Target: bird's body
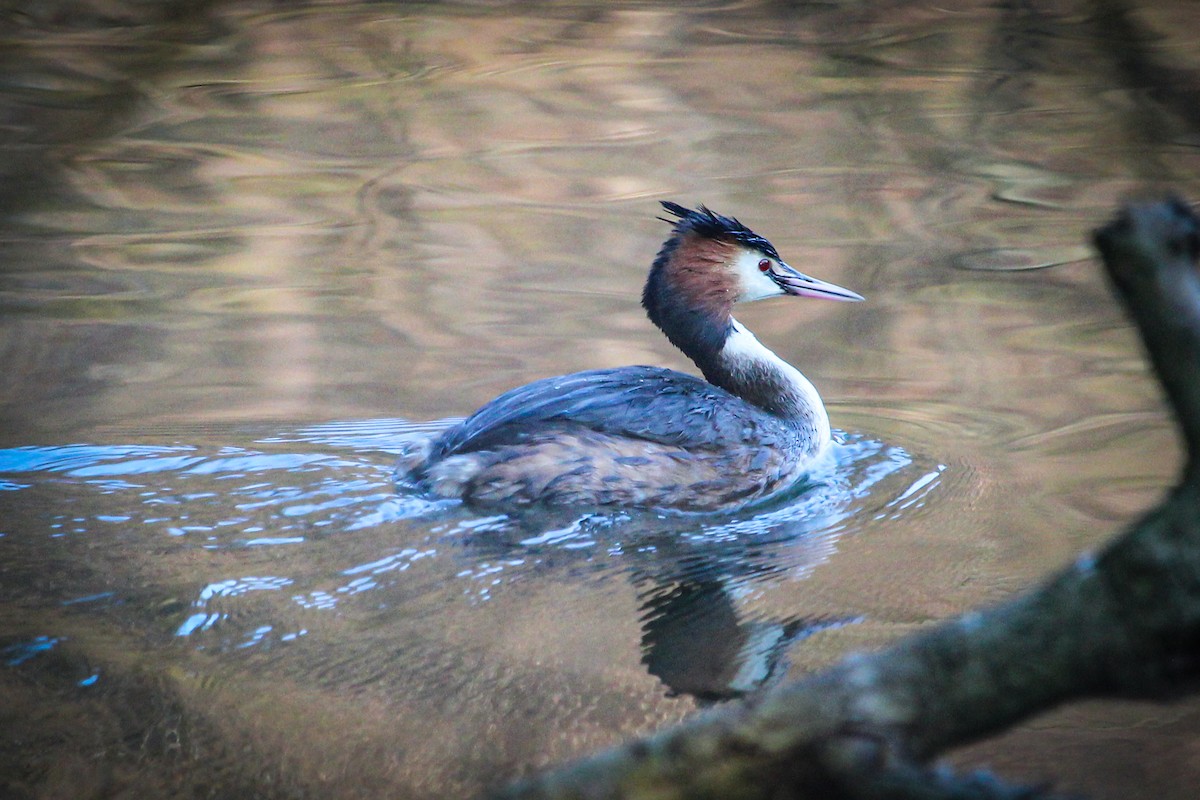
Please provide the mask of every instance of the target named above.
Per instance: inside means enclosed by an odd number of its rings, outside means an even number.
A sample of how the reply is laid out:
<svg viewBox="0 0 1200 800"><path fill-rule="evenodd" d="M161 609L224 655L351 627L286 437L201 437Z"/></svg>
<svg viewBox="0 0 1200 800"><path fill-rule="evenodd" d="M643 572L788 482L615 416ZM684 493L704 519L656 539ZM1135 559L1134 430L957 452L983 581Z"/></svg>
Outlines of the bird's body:
<svg viewBox="0 0 1200 800"><path fill-rule="evenodd" d="M402 462L399 470L406 480L442 497L458 497L477 504L522 505L536 503L652 507L699 511L736 508L792 485L829 446L829 420L817 391L801 373L766 348L729 313L734 302L785 294L857 300L859 295L798 273L782 262L771 244L737 222L701 207L697 212L668 202L662 205L678 218L651 271L642 298L649 317L703 371L704 379L661 367L639 366L594 370L540 380L506 392Z"/></svg>

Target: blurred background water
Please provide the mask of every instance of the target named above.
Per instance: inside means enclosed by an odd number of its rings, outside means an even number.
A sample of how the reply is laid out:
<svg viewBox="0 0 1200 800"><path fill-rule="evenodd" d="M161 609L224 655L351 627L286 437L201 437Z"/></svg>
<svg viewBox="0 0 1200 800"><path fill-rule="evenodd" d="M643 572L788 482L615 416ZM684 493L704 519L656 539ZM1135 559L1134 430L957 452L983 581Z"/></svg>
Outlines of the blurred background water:
<svg viewBox="0 0 1200 800"><path fill-rule="evenodd" d="M1200 52L1192 2L813 3L143 3L3 3L0 34L0 792L6 797L456 797L682 719L697 708L806 672L964 609L1003 598L1107 537L1161 493L1179 463L1173 432L1132 330L1109 298L1086 239L1129 193L1167 189L1198 196ZM792 265L867 295L861 306L771 301L738 316L820 387L840 432L836 464L806 492L730 517L676 517L647 513L487 514L395 492L390 462L408 436L440 428L509 387L564 371L637 363L690 367L646 321L636 299L665 230L656 200L707 204L768 236ZM1200 774L1200 706L1087 705L1053 713L954 758L1102 797L1191 797Z"/></svg>

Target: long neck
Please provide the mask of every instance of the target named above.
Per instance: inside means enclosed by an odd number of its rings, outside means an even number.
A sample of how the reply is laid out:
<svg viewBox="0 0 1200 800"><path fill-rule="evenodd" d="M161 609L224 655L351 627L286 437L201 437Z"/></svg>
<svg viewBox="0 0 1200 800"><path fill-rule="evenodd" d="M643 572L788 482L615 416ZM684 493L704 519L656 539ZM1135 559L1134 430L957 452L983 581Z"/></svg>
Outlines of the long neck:
<svg viewBox="0 0 1200 800"><path fill-rule="evenodd" d="M700 369L709 382L785 421L800 430L819 448L829 441L830 434L828 416L817 390L804 375L765 346L747 329L730 315L723 325L714 320L703 321L703 317L689 315L685 318L690 324L686 329L667 325L661 326L667 335Z"/></svg>
<svg viewBox="0 0 1200 800"><path fill-rule="evenodd" d="M809 430L826 441L829 436L829 425L827 413L817 390L804 375L765 346L747 329L731 317L730 331L723 345L707 365L696 362L710 382L774 415Z"/></svg>
<svg viewBox="0 0 1200 800"><path fill-rule="evenodd" d="M652 322L664 332L670 341L696 364L709 382L787 422L821 446L830 439L828 417L820 397L815 388L800 372L768 349L730 314L731 298L717 284L688 306L678 301L684 293L669 284L662 265L671 252L670 242L649 276L643 294L643 304Z"/></svg>

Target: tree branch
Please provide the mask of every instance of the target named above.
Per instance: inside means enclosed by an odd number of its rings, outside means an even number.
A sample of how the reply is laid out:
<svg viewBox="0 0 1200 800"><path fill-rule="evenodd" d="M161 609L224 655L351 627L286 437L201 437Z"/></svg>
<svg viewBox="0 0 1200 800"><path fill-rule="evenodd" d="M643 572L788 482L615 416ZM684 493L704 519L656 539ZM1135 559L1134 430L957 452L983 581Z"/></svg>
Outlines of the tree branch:
<svg viewBox="0 0 1200 800"><path fill-rule="evenodd" d="M1150 359L1181 426L1188 453L1188 469L1196 462L1200 449L1200 284L1194 267L1200 250L1196 219L1181 199L1173 198L1160 203L1126 208L1116 219L1096 232L1094 238L1117 294L1139 328ZM1185 471L1185 483L1191 474Z"/></svg>
<svg viewBox="0 0 1200 800"><path fill-rule="evenodd" d="M1194 268L1200 249L1200 225L1182 201L1172 200L1129 207L1094 235L1115 290L1132 315L1181 425L1189 456L1182 481L1163 502L1096 556L1085 555L1036 589L999 606L967 614L870 655L852 655L828 670L748 703L720 708L676 727L508 788L498 795L513 800L531 798L823 798L969 798L983 800L1051 797L1040 789L1010 788L983 774L958 777L925 766L938 753L988 735L1066 701L1087 697L1159 697L1188 689L1200 673L1200 509L1200 283Z"/></svg>

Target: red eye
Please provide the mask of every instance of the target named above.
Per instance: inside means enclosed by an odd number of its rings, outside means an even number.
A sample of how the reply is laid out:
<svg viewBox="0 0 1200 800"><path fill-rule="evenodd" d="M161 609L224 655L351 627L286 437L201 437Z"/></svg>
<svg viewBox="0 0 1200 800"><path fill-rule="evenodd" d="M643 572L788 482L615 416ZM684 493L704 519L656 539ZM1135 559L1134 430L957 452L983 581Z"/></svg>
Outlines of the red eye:
<svg viewBox="0 0 1200 800"><path fill-rule="evenodd" d="M758 267L761 272L768 272L771 266L771 263L769 259L763 258L758 263Z"/></svg>

